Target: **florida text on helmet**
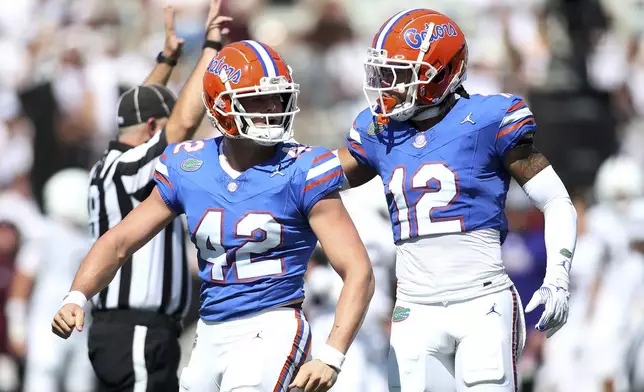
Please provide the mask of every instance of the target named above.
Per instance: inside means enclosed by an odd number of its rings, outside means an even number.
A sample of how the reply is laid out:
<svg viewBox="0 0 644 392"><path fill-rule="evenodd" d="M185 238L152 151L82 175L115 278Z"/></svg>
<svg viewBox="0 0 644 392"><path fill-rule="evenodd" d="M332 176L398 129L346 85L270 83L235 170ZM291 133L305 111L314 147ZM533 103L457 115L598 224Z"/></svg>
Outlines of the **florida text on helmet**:
<svg viewBox="0 0 644 392"><path fill-rule="evenodd" d="M365 76L363 87L372 112L383 123L392 118L397 121L405 121L416 115L421 111L437 107L461 86L466 77L468 50L464 34L455 22L445 15L429 9L413 9L399 12L385 22L374 37L365 62Z"/></svg>
<svg viewBox="0 0 644 392"><path fill-rule="evenodd" d="M224 47L211 61L203 78L203 101L207 110L207 116L225 137L250 139L263 145L270 145L292 139L293 118L299 110L297 105L300 86L293 82L291 69L280 56L269 46L256 41L247 40L233 43ZM278 98L281 103L281 110L261 112L247 110L242 103L245 99L254 98Z"/></svg>

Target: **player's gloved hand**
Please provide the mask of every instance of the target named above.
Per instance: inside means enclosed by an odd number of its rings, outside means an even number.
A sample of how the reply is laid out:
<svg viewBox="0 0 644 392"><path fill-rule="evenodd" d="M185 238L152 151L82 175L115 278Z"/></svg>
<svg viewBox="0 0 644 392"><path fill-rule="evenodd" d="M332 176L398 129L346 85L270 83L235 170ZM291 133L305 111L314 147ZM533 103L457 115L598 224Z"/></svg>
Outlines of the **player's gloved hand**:
<svg viewBox="0 0 644 392"><path fill-rule="evenodd" d="M300 388L305 392L326 392L335 384L338 373L334 368L317 359L314 359L301 366L294 380L289 386L289 390L293 388Z"/></svg>
<svg viewBox="0 0 644 392"><path fill-rule="evenodd" d="M69 303L62 306L60 310L55 315L52 322L52 332L64 339L67 339L72 333L75 327L79 332L83 330L84 320L84 311L78 304Z"/></svg>
<svg viewBox="0 0 644 392"><path fill-rule="evenodd" d="M570 294L566 288L567 285L559 285L551 283L547 283L544 281L543 285L534 293L525 310L527 314L532 311L540 304L544 304L544 310L540 319L535 328L540 331L547 331L546 337L548 338L555 334L567 321L569 309L569 298Z"/></svg>

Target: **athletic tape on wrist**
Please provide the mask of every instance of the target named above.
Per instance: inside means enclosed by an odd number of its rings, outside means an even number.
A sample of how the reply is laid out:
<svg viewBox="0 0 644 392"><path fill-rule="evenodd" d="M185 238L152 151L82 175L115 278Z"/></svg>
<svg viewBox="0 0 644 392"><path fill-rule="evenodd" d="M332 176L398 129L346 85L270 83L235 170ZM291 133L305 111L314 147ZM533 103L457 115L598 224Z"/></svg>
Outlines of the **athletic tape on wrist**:
<svg viewBox="0 0 644 392"><path fill-rule="evenodd" d="M338 350L331 346L326 343L316 354L314 358L334 368L339 372L340 371L344 361L345 355Z"/></svg>
<svg viewBox="0 0 644 392"><path fill-rule="evenodd" d="M65 297L61 306L63 306L67 304L75 304L82 308L84 308L88 301L84 294L79 291L70 291Z"/></svg>

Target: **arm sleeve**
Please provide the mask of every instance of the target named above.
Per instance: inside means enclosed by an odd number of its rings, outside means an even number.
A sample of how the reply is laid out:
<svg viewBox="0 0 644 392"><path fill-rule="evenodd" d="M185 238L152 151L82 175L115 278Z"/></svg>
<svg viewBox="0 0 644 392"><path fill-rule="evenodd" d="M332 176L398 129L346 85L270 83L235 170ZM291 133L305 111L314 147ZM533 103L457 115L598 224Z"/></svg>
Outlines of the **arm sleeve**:
<svg viewBox="0 0 644 392"><path fill-rule="evenodd" d="M311 151L304 154L300 159L304 160L302 164L302 172L294 179L295 183L295 194L299 202L298 205L299 209L307 216L315 204L321 199L329 194L342 188L343 181L344 177L340 161L331 151L320 147L314 147Z"/></svg>
<svg viewBox="0 0 644 392"><path fill-rule="evenodd" d="M569 285L569 273L577 239L577 214L572 202L564 185L552 167L548 166L523 185L524 191L538 209L544 213L544 234L547 256L547 264L545 280L552 282L567 289Z"/></svg>
<svg viewBox="0 0 644 392"><path fill-rule="evenodd" d="M153 176L158 190L166 204L178 215L182 214L184 211L181 201L178 188L179 182L176 178L177 174L172 166L172 160L167 158L171 157L173 145L171 144L161 156L156 164Z"/></svg>
<svg viewBox="0 0 644 392"><path fill-rule="evenodd" d="M517 145L520 140L527 136L532 137L536 131L536 123L533 115L523 98L517 96L513 96L510 101L510 106L506 109L500 122L495 141L495 145L496 151L501 158L505 157L506 153Z"/></svg>

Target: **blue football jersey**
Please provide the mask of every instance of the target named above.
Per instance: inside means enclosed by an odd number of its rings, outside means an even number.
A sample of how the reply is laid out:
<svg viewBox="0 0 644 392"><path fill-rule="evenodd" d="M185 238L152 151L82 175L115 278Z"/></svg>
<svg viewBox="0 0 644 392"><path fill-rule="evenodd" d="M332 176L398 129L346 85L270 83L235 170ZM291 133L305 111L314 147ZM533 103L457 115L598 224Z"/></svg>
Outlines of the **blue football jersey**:
<svg viewBox="0 0 644 392"><path fill-rule="evenodd" d="M219 156L219 147L223 138L183 142L168 146L156 167L155 180L159 191L166 204L178 214L185 213L192 240L198 250L199 275L202 280L200 315L203 320L222 321L251 314L304 298L303 278L309 258L318 241L308 222L308 215L311 209L320 199L341 187L343 177L339 159L326 149L295 144L278 144L276 155L266 162L247 170L235 179L221 167Z"/></svg>
<svg viewBox="0 0 644 392"><path fill-rule="evenodd" d="M443 120L429 130L419 131L406 122L391 121L385 126L378 125L370 110L366 109L359 114L347 138L348 149L359 163L370 166L381 176L385 189L394 236L396 242L422 236L469 231L488 228L499 229L503 240L507 231L507 221L504 214L505 200L511 177L505 168L503 162L505 155L524 135L535 132L536 126L532 113L521 97L505 94L484 96L472 95L470 99L461 98Z"/></svg>

